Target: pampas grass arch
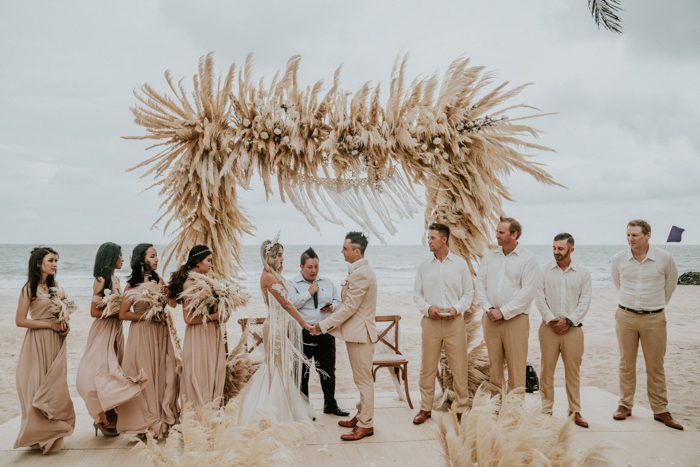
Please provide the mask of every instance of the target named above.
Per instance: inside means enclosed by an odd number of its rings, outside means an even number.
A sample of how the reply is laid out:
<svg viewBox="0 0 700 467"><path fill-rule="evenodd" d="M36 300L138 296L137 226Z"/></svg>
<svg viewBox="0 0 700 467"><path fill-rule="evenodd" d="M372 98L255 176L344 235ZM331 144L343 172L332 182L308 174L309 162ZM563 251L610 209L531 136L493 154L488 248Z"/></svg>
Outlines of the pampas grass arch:
<svg viewBox="0 0 700 467"><path fill-rule="evenodd" d="M540 183L557 184L526 152L551 150L533 142L539 131L522 122L545 115L531 106L510 103L527 85L509 87L508 82L494 85L491 75L465 58L453 61L440 81L436 76L406 83L406 57L396 63L392 71L386 102L381 100L380 87L366 84L353 94L340 88L340 68L335 72L330 86L324 93L322 80L304 88L298 83L299 55L290 58L283 72L276 73L269 84L254 80L252 56L248 56L240 71L232 64L224 76L215 76L213 54L202 56L190 92L166 70L165 77L169 92L163 93L146 83L134 92L139 103L131 108L136 123L144 128L145 135L126 137L153 141L158 153L129 170L145 169L143 176L153 176L163 198L161 218L166 232L172 227L177 231L165 254L165 267L174 258L182 262L191 246L202 243L214 248L214 270L225 279L235 280L240 269L240 238L253 232L254 225L238 201L238 188L247 189L254 174L261 178L268 198L276 188L281 200L290 203L318 228L317 218L340 224L335 212L343 212L354 223L379 238L396 232L395 220L415 215L422 204L413 187L425 187L424 226L436 221L451 227L450 249L465 258L472 269L489 243L490 233L502 214L502 201L512 199L502 179L515 170L527 173ZM476 346L469 357L477 371L470 372L471 394L488 375L484 346ZM467 333L470 338L479 325L474 308L467 314ZM444 365L440 380L446 393L451 389L449 371Z"/></svg>

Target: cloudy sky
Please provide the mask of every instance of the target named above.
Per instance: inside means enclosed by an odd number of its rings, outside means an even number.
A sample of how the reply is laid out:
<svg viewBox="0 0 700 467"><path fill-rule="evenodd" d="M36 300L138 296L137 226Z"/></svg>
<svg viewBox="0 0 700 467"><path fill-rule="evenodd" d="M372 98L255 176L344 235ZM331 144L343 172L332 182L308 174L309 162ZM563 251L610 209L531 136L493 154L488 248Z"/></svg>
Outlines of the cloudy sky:
<svg viewBox="0 0 700 467"><path fill-rule="evenodd" d="M541 142L558 151L536 156L567 189L541 186L525 176L515 175L507 181L516 200L505 209L524 223L524 244L547 244L557 231L571 231L581 244L623 244L626 220L643 216L652 223L655 243L662 243L672 224L687 228L683 242L700 244L700 47L700 1L623 0L623 36L597 29L588 12L586 0L416 1L412 0L358 1L349 2L298 0L248 2L125 0L117 2L3 0L0 4L0 219L0 243L36 243L163 242L168 236L149 227L157 217L159 200L155 191L143 191L150 183L127 169L146 158L145 144L119 138L142 133L131 120L132 90L146 81L164 90L163 70L190 79L200 56L212 50L222 71L232 62L240 64L249 51L255 54L257 77L270 77L292 54L302 54L302 83L330 77L337 66L343 64L343 88L356 90L366 81L386 83L397 54L409 52L409 77L444 71L452 60L464 55L513 84L534 82L517 100L558 114L532 122L544 132ZM260 188L241 194L242 201L256 222L258 238L246 237L245 243L255 243L281 229L285 243L336 243L352 225L324 227L320 233L308 226L301 215L275 198L266 202ZM392 244L420 243L422 218L401 222L400 233L387 239Z"/></svg>

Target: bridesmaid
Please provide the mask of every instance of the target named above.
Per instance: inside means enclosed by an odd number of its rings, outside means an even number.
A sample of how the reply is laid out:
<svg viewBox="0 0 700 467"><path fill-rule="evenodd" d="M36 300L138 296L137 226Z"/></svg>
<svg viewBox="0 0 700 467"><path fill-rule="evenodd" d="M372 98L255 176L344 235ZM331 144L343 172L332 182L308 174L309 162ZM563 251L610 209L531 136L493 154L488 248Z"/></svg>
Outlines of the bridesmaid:
<svg viewBox="0 0 700 467"><path fill-rule="evenodd" d="M120 280L115 276L115 270L121 269L123 262L121 246L107 241L98 248L93 269L93 297L90 308L90 315L94 319L89 334L85 350L79 366L76 382L77 389L84 401L89 413L92 417L96 436L98 430L105 436L117 436L116 423L117 417L114 408L132 398L141 391L139 384L125 376L120 366L123 357L124 339L121 322L118 314L102 319L103 310L98 307L105 295L105 291L121 294Z"/></svg>
<svg viewBox="0 0 700 467"><path fill-rule="evenodd" d="M158 261L156 250L151 244L139 244L134 248L131 259L132 272L127 282L119 314L120 320L131 321L122 364L122 368L125 374L135 380L147 379L141 393L117 408L117 431L121 433L133 433L142 435L149 431L155 438L166 437L170 427L178 422L178 384L174 351L170 339L166 321L141 320L145 308L138 300L136 287L145 282L154 282L161 285L163 293L167 293L167 289L156 272Z"/></svg>
<svg viewBox="0 0 700 467"><path fill-rule="evenodd" d="M28 264L28 280L21 290L16 315L16 325L27 329L19 357L16 376L16 383L21 409L21 424L20 431L13 448L29 446L36 449L41 449L44 454L64 448L63 438L72 434L75 423L75 415L67 384L67 360L66 337L69 332L68 323L58 323L52 313L49 289L60 286L55 279L58 260L58 253L50 247L37 247L32 250Z"/></svg>
<svg viewBox="0 0 700 467"><path fill-rule="evenodd" d="M198 407L214 401L220 404L223 399L223 393L226 374L226 353L224 339L224 330L220 324L220 318L218 313L213 313L208 316L206 325L202 325L202 316L192 316L187 299L178 299L180 293L193 285L194 280L187 275L192 271L206 275L211 268L212 252L207 246L197 245L189 251L187 262L171 275L169 287L169 298L182 304L183 316L186 326L183 350L183 362L182 395L183 402Z"/></svg>

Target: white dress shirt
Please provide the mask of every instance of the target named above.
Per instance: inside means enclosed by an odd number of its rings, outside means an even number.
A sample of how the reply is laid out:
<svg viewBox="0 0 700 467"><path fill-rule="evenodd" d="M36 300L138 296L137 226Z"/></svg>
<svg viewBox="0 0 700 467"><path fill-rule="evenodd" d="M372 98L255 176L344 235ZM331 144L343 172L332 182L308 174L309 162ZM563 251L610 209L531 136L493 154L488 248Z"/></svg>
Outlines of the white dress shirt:
<svg viewBox="0 0 700 467"><path fill-rule="evenodd" d="M640 263L633 256L630 248L615 255L612 260L611 269L613 284L619 291L619 304L635 310L652 310L663 309L670 299L677 285L678 274L675 263L671 255L664 250L650 246L646 256Z"/></svg>
<svg viewBox="0 0 700 467"><path fill-rule="evenodd" d="M591 276L587 269L573 262L563 271L555 261L548 265L544 272L542 281L535 298L537 307L540 312L545 324L557 318L568 318L576 327L581 323L590 306L592 294Z"/></svg>
<svg viewBox="0 0 700 467"><path fill-rule="evenodd" d="M454 307L458 314L468 310L472 303L474 292L471 273L465 260L449 251L443 262L434 257L425 261L418 267L414 287L414 301L420 313L427 316L429 307L434 306L441 308L447 308Z"/></svg>
<svg viewBox="0 0 700 467"><path fill-rule="evenodd" d="M490 250L485 253L478 271L476 293L478 305L486 312L491 308L500 308L501 312L506 320L510 319L520 314L527 314L541 279L541 272L535 257L527 250L518 245L515 249L506 256L501 248Z"/></svg>
<svg viewBox="0 0 700 467"><path fill-rule="evenodd" d="M314 324L331 315L328 313L321 313L320 309L324 307L326 303L331 303L331 311L334 311L340 303L340 297L336 287L331 281L319 276L317 277L316 282L319 286L318 295L318 306L314 306L313 296L308 292L311 282L306 281L300 273L295 278L288 282L289 286L288 299L290 303L294 306L308 323Z"/></svg>

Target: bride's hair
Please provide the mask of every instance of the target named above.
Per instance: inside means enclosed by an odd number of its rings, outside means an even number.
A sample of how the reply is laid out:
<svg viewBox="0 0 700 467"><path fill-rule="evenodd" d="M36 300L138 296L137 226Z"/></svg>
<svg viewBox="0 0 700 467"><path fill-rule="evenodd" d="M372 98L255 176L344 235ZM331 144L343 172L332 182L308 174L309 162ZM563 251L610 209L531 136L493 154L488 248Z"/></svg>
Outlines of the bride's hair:
<svg viewBox="0 0 700 467"><path fill-rule="evenodd" d="M282 265L278 263L277 257L284 251L283 245L278 242L269 240L265 240L260 247L260 254L263 268L263 272L267 272L273 275L285 287L286 282L282 274Z"/></svg>

